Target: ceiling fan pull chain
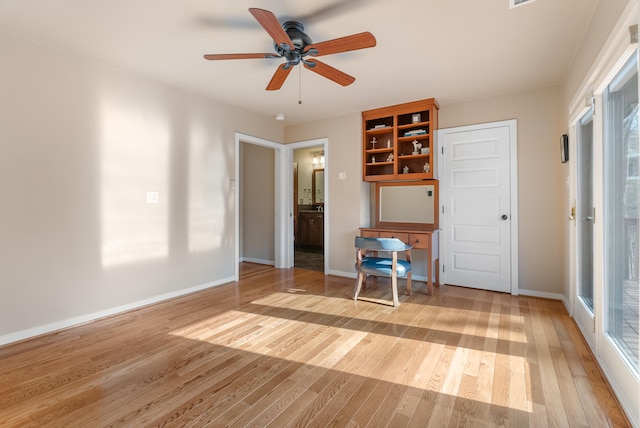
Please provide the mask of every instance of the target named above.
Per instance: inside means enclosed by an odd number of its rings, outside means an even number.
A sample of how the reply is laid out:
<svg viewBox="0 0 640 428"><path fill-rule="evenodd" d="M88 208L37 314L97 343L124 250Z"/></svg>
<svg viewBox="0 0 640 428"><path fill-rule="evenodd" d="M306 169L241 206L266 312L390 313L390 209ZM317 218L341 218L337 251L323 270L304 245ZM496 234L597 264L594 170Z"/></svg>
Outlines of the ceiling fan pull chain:
<svg viewBox="0 0 640 428"><path fill-rule="evenodd" d="M301 66L297 69L299 69L299 98L298 103L299 105L302 104L301 95L301 76L302 68Z"/></svg>

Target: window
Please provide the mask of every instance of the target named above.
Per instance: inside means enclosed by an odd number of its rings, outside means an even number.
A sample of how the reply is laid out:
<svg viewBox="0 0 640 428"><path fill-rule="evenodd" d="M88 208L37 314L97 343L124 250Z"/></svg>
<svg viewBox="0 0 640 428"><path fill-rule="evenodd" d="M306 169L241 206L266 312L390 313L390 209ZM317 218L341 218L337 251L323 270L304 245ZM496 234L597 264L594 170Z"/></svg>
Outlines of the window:
<svg viewBox="0 0 640 428"><path fill-rule="evenodd" d="M638 81L637 58L635 54L606 88L604 94L604 235L605 281L604 286L605 308L605 333L637 375L639 371L639 335L638 292L640 284L638 278L638 245L639 189L638 164L639 158L638 141Z"/></svg>

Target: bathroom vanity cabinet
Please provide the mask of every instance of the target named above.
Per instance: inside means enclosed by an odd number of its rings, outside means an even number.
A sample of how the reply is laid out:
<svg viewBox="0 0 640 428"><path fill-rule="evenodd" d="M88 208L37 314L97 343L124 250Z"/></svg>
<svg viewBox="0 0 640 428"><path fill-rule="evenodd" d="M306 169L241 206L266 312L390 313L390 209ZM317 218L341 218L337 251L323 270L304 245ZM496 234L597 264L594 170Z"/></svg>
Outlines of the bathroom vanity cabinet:
<svg viewBox="0 0 640 428"><path fill-rule="evenodd" d="M299 238L299 244L302 247L317 248L322 248L324 241L324 212L314 211L301 211L298 216Z"/></svg>

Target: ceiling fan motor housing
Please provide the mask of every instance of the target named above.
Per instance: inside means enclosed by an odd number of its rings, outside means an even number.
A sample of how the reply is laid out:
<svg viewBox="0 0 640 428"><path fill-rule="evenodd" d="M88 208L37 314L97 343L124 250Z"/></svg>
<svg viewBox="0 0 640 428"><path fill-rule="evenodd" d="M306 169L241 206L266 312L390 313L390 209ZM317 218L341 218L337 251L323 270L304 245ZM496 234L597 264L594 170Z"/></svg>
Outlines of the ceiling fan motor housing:
<svg viewBox="0 0 640 428"><path fill-rule="evenodd" d="M304 55L304 50L306 46L313 44L312 40L304 31L304 26L300 23L296 21L288 21L283 24L283 28L293 43L295 50L290 50L288 45L279 46L274 43L277 54L283 56L287 61L287 66L293 66L298 64L301 62Z"/></svg>

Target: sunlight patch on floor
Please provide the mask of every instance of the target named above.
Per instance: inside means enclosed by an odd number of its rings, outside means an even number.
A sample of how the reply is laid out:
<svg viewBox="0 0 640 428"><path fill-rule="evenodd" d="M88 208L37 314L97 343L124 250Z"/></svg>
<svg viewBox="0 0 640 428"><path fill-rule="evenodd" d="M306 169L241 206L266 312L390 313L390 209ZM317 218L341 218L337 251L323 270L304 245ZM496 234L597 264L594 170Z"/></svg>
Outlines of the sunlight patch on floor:
<svg viewBox="0 0 640 428"><path fill-rule="evenodd" d="M414 357L419 361L418 376L406 379L390 371L378 373L358 367L343 371L347 373L437 393L445 397L469 397L476 402L532 413L533 405L528 381L531 377L528 364L523 356L500 353L500 346L519 352L526 340L522 331L522 316L494 314L491 318L509 320L514 330L508 331L509 338L498 338L499 321L491 319L489 329L496 329L489 334L487 349L476 348L480 337L474 335L473 322L467 328L456 320L452 322L432 324L429 330L436 331L435 336L422 340L399 336L394 339L394 324L376 320L382 312L394 309L375 305L367 310L358 310L358 316L346 314L347 307L356 304L343 298L300 294L287 290L253 301L254 308L227 311L193 325L173 331L172 335L261 356L306 363L291 376L300 376L315 368L335 370L345 358L355 358L350 353L358 346L363 346L364 352L373 352L368 343L390 343L392 348L418 344L424 353ZM364 322L369 323L380 323L384 332L373 333L371 324L366 331L356 331L347 325ZM454 335L463 335L455 347L447 345L444 338ZM311 357L307 354L328 338L333 338L328 345ZM310 322L300 319L312 313L321 315L326 324L318 323L319 317ZM449 310L458 316L465 313L458 309L433 307L438 310ZM420 328L420 318L407 324ZM365 362L375 368L379 361ZM314 303L314 310L305 309L310 303ZM500 367L499 373L494 373L494 366ZM316 300L323 302L321 307Z"/></svg>

